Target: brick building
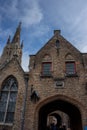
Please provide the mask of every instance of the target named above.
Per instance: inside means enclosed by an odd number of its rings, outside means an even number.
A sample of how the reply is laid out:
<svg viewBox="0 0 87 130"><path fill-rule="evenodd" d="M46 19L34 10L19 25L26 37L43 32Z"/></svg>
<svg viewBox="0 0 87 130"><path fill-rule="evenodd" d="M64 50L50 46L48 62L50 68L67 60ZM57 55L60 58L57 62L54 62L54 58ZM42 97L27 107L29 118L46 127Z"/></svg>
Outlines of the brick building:
<svg viewBox="0 0 87 130"><path fill-rule="evenodd" d="M21 66L21 62L22 54L23 43L20 43L20 34L21 28L20 23L11 42L9 37L6 45L3 50L0 60L0 130L45 130L50 123L53 118L56 118L58 127L63 123L65 123L67 128L71 128L71 130L83 130L87 125L87 53L82 53L77 49L69 42L62 36L60 30L55 30L52 38L34 55L30 55L29 72L24 72Z"/></svg>

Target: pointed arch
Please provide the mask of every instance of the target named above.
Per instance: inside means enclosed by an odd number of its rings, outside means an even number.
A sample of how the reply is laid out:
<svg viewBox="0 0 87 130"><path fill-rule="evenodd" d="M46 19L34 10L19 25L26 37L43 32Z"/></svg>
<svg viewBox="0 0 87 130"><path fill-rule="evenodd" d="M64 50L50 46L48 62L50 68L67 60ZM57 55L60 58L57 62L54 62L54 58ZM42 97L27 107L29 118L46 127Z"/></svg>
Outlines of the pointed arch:
<svg viewBox="0 0 87 130"><path fill-rule="evenodd" d="M59 110L63 112L69 116L70 120L70 125L72 129L77 130L77 129L82 130L82 112L83 108L85 108L82 104L74 99L71 98L63 95L56 95L51 97L50 97L44 100L38 104L38 105L35 112L35 119L38 118L38 124L37 128L38 127L37 129L40 129L42 127L43 130L46 129L47 120L47 116L52 112L56 112L54 111ZM43 124L43 128L42 126ZM71 111L72 110L74 111Z"/></svg>
<svg viewBox="0 0 87 130"><path fill-rule="evenodd" d="M14 119L15 107L16 103L16 99L18 91L18 83L16 79L13 75L8 76L4 81L3 81L1 89L0 100L0 123L13 123Z"/></svg>
<svg viewBox="0 0 87 130"><path fill-rule="evenodd" d="M42 62L52 62L52 58L49 54L45 54L42 59Z"/></svg>
<svg viewBox="0 0 87 130"><path fill-rule="evenodd" d="M67 53L65 56L65 60L71 61L72 59L74 61L75 60L71 53Z"/></svg>

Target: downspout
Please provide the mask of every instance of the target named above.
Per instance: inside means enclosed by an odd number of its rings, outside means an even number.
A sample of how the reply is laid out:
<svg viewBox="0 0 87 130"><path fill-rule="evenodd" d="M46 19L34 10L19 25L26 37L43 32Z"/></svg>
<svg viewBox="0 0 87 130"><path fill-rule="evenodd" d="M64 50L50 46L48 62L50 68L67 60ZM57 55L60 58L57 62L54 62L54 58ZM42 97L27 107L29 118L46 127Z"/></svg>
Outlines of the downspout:
<svg viewBox="0 0 87 130"><path fill-rule="evenodd" d="M29 73L25 73L24 75L25 85L26 88L25 89L24 99L22 112L21 125L21 130L24 130L24 126L25 116L26 102L27 96L28 84L29 77Z"/></svg>

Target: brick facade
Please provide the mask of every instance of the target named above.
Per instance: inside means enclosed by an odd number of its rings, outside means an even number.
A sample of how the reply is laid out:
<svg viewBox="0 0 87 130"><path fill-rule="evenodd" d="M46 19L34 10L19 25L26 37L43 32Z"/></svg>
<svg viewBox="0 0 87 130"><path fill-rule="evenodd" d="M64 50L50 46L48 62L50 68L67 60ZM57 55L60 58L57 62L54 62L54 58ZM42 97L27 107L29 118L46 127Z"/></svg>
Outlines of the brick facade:
<svg viewBox="0 0 87 130"><path fill-rule="evenodd" d="M77 49L60 34L60 30L55 30L54 33L53 37L34 55L30 55L29 72L25 73L21 67L20 62L22 60L18 60L16 56L13 56L13 57L8 63L3 66L1 66L0 73L0 88L2 87L2 83L9 75L13 75L17 79L18 83L18 92L15 111L14 119L14 123L9 125L10 124L1 124L0 129L1 130L3 130L2 126L6 125L6 129L7 130L9 129L14 130L45 130L47 126L49 116L55 116L55 115L61 119L57 121L61 123L66 123L67 127L69 127L73 130L83 130L85 125L86 127L87 125L87 53L82 53ZM66 64L69 63L75 63L75 73L73 74L67 74L66 71ZM51 65L51 70L49 74L44 75L43 72L43 64L45 63L50 63ZM56 42L58 42L57 44L56 46ZM9 128L7 128L8 125Z"/></svg>

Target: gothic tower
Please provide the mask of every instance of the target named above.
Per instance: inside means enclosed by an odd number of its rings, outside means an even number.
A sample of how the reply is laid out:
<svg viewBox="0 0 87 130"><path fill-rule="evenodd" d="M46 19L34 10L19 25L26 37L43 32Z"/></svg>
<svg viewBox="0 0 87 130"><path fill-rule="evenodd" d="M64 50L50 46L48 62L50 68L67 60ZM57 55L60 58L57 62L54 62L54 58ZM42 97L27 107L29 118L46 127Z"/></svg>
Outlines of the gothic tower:
<svg viewBox="0 0 87 130"><path fill-rule="evenodd" d="M2 54L0 58L0 66L4 65L5 64L11 60L15 55L17 59L20 64L21 64L22 54L23 43L24 42L20 43L20 38L21 28L21 24L20 22L13 37L12 42L10 39L10 35L7 41L6 46L5 46Z"/></svg>

